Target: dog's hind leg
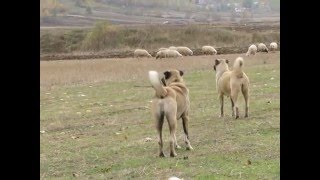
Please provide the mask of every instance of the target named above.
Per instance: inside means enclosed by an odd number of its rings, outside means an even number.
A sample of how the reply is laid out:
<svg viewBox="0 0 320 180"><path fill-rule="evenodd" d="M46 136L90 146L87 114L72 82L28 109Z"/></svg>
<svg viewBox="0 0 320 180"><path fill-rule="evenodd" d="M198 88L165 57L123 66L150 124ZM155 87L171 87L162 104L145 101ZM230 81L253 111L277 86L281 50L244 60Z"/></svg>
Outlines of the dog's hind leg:
<svg viewBox="0 0 320 180"><path fill-rule="evenodd" d="M234 103L234 109L233 107L235 114L235 118L238 119L239 117L239 109L237 104L238 92L239 94L238 90L231 90L231 96L232 100Z"/></svg>
<svg viewBox="0 0 320 180"><path fill-rule="evenodd" d="M176 140L175 136L176 130L176 122L177 124L176 115L176 111L172 111L174 112L171 112L167 114L166 115L167 120L168 122L170 133L170 156L173 157L177 156L176 152L175 151Z"/></svg>
<svg viewBox="0 0 320 180"><path fill-rule="evenodd" d="M242 85L242 93L244 97L245 103L245 116L243 117L248 117L249 105L249 90L247 86Z"/></svg>
<svg viewBox="0 0 320 180"><path fill-rule="evenodd" d="M187 146L186 149L189 150L193 150L192 146L191 145L189 140L188 129L188 124L189 118L187 113L184 113L182 116L183 129L185 134L185 142Z"/></svg>
<svg viewBox="0 0 320 180"><path fill-rule="evenodd" d="M222 94L219 95L220 106L220 110L221 112L220 117L224 117L224 109L223 111L224 105L224 95Z"/></svg>
<svg viewBox="0 0 320 180"><path fill-rule="evenodd" d="M230 98L232 110L232 117L236 116L235 115L234 110L234 103L231 97Z"/></svg>
<svg viewBox="0 0 320 180"><path fill-rule="evenodd" d="M159 141L158 140L159 148L159 156L161 157L165 157L164 153L163 152L163 144L162 133L162 129L164 121L164 112L161 112L159 116L159 114L157 115L156 113L155 117L156 123L156 128L158 133Z"/></svg>

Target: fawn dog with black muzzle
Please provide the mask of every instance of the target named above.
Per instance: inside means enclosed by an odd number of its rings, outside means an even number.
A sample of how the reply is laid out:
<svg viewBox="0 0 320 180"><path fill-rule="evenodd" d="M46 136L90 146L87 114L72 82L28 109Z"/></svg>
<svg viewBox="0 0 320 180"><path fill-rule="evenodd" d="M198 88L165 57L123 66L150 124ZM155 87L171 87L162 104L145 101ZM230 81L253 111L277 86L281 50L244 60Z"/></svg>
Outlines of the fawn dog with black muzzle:
<svg viewBox="0 0 320 180"><path fill-rule="evenodd" d="M232 108L232 116L236 118L236 119L239 118L239 111L237 103L237 100L239 92L242 92L245 102L245 113L244 117L248 117L249 101L249 79L245 73L244 73L242 67L243 69L244 62L242 57L238 57L234 62L233 71L229 70L228 65L229 61L226 59L216 59L215 62L214 67L213 67L216 72L216 87L218 92L220 103L221 112L220 117L224 117L223 105L224 107L224 95L230 97Z"/></svg>
<svg viewBox="0 0 320 180"><path fill-rule="evenodd" d="M187 150L192 150L193 148L190 144L188 130L189 112L190 106L189 95L189 91L184 82L182 77L183 75L183 71L175 70L172 70L164 72L164 78L160 78L158 72L154 71L149 71L149 79L151 84L155 91L155 95L152 101L152 105L151 110L156 123L156 127L159 137L159 149L160 147L159 156L161 157L165 157L163 150L162 129L165 116L168 122L170 133L170 156L173 157L177 156L175 149L181 147L177 144L175 132L176 133L177 120L182 118L183 129L185 134L185 141Z"/></svg>

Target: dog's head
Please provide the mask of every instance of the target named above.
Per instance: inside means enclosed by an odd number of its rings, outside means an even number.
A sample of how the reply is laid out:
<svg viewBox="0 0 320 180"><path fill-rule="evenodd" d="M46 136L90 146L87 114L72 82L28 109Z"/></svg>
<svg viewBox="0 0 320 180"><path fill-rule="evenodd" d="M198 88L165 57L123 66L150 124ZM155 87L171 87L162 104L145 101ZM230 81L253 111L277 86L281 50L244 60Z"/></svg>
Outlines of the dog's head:
<svg viewBox="0 0 320 180"><path fill-rule="evenodd" d="M174 82L183 82L183 80L182 75L183 77L184 72L180 70L168 70L168 71L163 72L164 76L161 80L164 85L167 86Z"/></svg>
<svg viewBox="0 0 320 180"><path fill-rule="evenodd" d="M219 71L224 70L228 70L228 66L229 60L227 59L216 59L214 63L213 69L218 72Z"/></svg>

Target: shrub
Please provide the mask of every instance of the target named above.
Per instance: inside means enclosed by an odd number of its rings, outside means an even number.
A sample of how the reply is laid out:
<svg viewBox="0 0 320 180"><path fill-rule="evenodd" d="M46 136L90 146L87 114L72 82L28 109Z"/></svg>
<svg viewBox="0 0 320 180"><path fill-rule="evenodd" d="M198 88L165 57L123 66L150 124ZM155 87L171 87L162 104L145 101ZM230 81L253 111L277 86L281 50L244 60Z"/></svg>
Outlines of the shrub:
<svg viewBox="0 0 320 180"><path fill-rule="evenodd" d="M252 43L263 42L270 42L274 41L278 42L280 39L280 33L277 33L273 32L275 33L253 33L252 36Z"/></svg>
<svg viewBox="0 0 320 180"><path fill-rule="evenodd" d="M117 35L117 29L113 26L110 25L106 22L98 22L95 26L92 31L88 33L83 43L83 49L87 50L91 50L96 51L102 50L106 48L110 48L112 49L117 47L120 42Z"/></svg>
<svg viewBox="0 0 320 180"><path fill-rule="evenodd" d="M65 36L65 46L67 51L69 52L77 50L81 48L81 44L82 42L85 38L87 34L87 31L81 30L73 30L71 31L66 33Z"/></svg>
<svg viewBox="0 0 320 180"><path fill-rule="evenodd" d="M66 52L65 45L65 41L63 35L59 35L57 36L49 33L45 33L47 34L42 35L40 39L40 52L43 53L61 52Z"/></svg>

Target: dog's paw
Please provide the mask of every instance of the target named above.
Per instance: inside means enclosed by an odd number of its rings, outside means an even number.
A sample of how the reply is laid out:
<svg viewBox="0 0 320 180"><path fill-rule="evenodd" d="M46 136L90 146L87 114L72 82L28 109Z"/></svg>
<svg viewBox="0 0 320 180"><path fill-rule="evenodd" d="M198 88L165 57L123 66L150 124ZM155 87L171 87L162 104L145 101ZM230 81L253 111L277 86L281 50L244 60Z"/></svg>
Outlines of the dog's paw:
<svg viewBox="0 0 320 180"><path fill-rule="evenodd" d="M193 150L192 146L188 146L187 145L186 150Z"/></svg>
<svg viewBox="0 0 320 180"><path fill-rule="evenodd" d="M162 151L160 154L159 152L159 157L165 157L164 153Z"/></svg>
<svg viewBox="0 0 320 180"><path fill-rule="evenodd" d="M246 115L245 114L244 118L248 118L250 116Z"/></svg>
<svg viewBox="0 0 320 180"><path fill-rule="evenodd" d="M223 115L219 115L219 118L223 118L225 116Z"/></svg>
<svg viewBox="0 0 320 180"><path fill-rule="evenodd" d="M239 115L236 115L235 119L238 119L239 117Z"/></svg>
<svg viewBox="0 0 320 180"><path fill-rule="evenodd" d="M177 153L173 152L171 152L170 155L170 157L176 157L177 155Z"/></svg>
<svg viewBox="0 0 320 180"><path fill-rule="evenodd" d="M180 147L177 143L176 145L176 149L181 149L181 145Z"/></svg>

